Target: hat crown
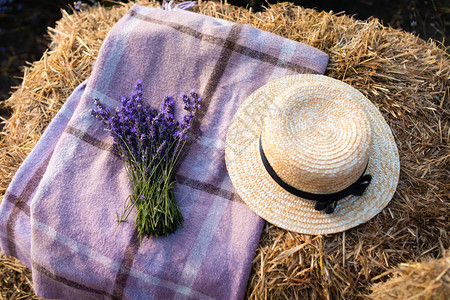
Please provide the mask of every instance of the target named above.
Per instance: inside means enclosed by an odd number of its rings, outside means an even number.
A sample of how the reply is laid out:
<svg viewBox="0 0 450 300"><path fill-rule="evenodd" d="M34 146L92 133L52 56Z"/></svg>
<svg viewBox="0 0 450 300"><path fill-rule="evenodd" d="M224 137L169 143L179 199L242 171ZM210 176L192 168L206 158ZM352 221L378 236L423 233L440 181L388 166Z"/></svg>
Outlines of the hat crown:
<svg viewBox="0 0 450 300"><path fill-rule="evenodd" d="M355 182L362 174L367 165L369 157L369 147L371 143L371 129L369 121L364 111L356 101L340 89L329 86L319 89L300 84L295 87L291 87L279 94L269 107L268 112L264 119L261 141L264 151L269 163L280 178L288 184L302 191L319 194L329 194L343 190Z"/></svg>

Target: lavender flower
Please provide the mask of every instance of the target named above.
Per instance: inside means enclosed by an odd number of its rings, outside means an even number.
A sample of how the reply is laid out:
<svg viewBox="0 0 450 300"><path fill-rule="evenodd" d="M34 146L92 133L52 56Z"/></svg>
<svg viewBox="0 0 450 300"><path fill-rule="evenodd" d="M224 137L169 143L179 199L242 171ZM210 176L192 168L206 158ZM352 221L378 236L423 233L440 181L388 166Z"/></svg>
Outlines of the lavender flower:
<svg viewBox="0 0 450 300"><path fill-rule="evenodd" d="M13 1L14 0L0 0L0 14L4 14L8 12L12 7L11 5Z"/></svg>
<svg viewBox="0 0 450 300"><path fill-rule="evenodd" d="M83 2L81 1L77 1L75 2L74 3L74 8L76 11L80 11L81 10L83 6Z"/></svg>
<svg viewBox="0 0 450 300"><path fill-rule="evenodd" d="M132 193L125 204L125 210L117 223L125 221L133 207L137 208L136 224L140 237L154 235L165 235L176 230L183 223L183 218L174 198L172 190L176 166L183 154L184 146L195 139L196 134L192 132L192 126L196 113L200 109L201 99L199 95L192 90L189 96L181 94L185 112L181 123L175 120L175 99L168 94L162 101L160 110L153 109L143 102L143 85L141 80L136 83L135 88L130 97L121 96L119 105L113 115L110 108L101 103L99 99L94 99L95 109L91 109L91 114L102 122L113 137L114 143L114 149L121 157L129 176L132 187Z"/></svg>
<svg viewBox="0 0 450 300"><path fill-rule="evenodd" d="M175 132L176 136L183 140L189 139L190 135L188 134L192 126L196 111L201 108L201 97L193 90L191 90L190 97L182 93L180 96L182 99L184 104L184 108L186 112L183 118L179 131Z"/></svg>

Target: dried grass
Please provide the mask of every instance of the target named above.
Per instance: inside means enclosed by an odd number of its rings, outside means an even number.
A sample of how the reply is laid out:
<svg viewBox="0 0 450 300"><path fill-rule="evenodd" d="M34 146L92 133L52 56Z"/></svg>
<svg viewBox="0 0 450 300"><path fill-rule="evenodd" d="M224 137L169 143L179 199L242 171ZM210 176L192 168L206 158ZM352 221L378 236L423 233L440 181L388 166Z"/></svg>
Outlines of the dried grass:
<svg viewBox="0 0 450 300"><path fill-rule="evenodd" d="M440 269L429 264L448 263L448 256L444 259L444 252L450 248L449 223L450 191L450 103L449 99L450 61L442 47L433 41L426 42L409 33L382 26L378 20L358 21L348 16L305 9L286 3L271 6L266 12L253 13L241 8L215 2L199 2L196 10L204 14L254 26L318 48L331 55L327 75L341 80L357 88L378 106L394 132L400 153L401 171L397 192L388 207L369 222L343 233L325 236L311 236L289 232L267 224L256 252L247 293L249 299L339 299L371 298L385 299L380 290L385 290L395 296L408 298L407 294L396 294L399 290L415 284L419 277L424 286L436 284ZM35 144L43 131L75 86L87 78L102 41L109 29L129 8L130 4L108 9L98 8L69 15L65 13L54 29L49 29L52 40L51 50L45 53L42 59L26 68L23 83L6 103L13 109L13 115L5 125L0 142L0 196L4 193L17 168ZM20 270L19 275L8 275L0 280L0 286L7 286L3 282L12 282L24 289L22 295L27 295L29 273L13 259L2 256L0 271L8 272L13 268ZM441 288L430 289L429 298L440 297L442 291L449 299L448 272L438 279L447 281ZM434 259L427 263L415 264L427 259ZM7 289L0 294L6 298Z"/></svg>
<svg viewBox="0 0 450 300"><path fill-rule="evenodd" d="M373 291L371 295L371 299L384 299L388 300L399 299L427 299L444 300L450 298L450 252L445 257L440 259L431 260L421 263L403 263L396 269L391 272L393 277L386 282L375 285L372 289Z"/></svg>

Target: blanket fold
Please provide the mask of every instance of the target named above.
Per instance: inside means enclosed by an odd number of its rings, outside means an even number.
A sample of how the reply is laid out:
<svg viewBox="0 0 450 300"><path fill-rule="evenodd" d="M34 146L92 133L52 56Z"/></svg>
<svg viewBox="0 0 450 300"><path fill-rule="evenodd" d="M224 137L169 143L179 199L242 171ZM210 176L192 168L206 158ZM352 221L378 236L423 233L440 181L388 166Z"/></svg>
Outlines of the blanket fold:
<svg viewBox="0 0 450 300"><path fill-rule="evenodd" d="M17 257L32 270L34 288L37 295L44 298L145 299L240 299L244 296L254 254L264 222L246 206L234 191L225 167L224 146L227 128L240 103L256 89L268 82L283 76L299 73L324 73L329 57L319 50L246 25L237 24L186 11L168 11L135 5L109 32L103 44L89 79L76 88L52 121L35 147L18 170L0 204L0 246L3 253ZM138 78L144 82L144 100L156 109L166 94L188 93L193 87L200 94L204 102L199 118L200 139L191 146L176 175L175 195L185 220L182 228L167 237L144 239L140 245L131 216L128 222L121 224L115 233L117 218L131 189L121 161L112 149L112 139L99 121L90 115L94 97L109 107L117 107L121 95L129 95ZM175 103L176 113L181 114L182 102Z"/></svg>

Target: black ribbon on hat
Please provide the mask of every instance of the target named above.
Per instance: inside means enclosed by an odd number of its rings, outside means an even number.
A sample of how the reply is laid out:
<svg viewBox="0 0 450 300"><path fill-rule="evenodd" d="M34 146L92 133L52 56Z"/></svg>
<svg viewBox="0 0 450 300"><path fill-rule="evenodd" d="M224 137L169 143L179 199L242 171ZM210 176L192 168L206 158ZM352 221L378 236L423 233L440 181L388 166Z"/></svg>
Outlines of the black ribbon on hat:
<svg viewBox="0 0 450 300"><path fill-rule="evenodd" d="M314 208L319 211L325 210L325 213L329 214L333 213L338 201L350 195L362 196L367 187L370 183L372 178L371 175L364 175L367 168L367 165L358 180L348 187L341 191L329 194L318 194L306 192L298 189L284 182L277 174L271 166L266 157L263 150L260 135L259 144L260 155L265 169L274 181L288 192L296 196L306 199L316 201Z"/></svg>

